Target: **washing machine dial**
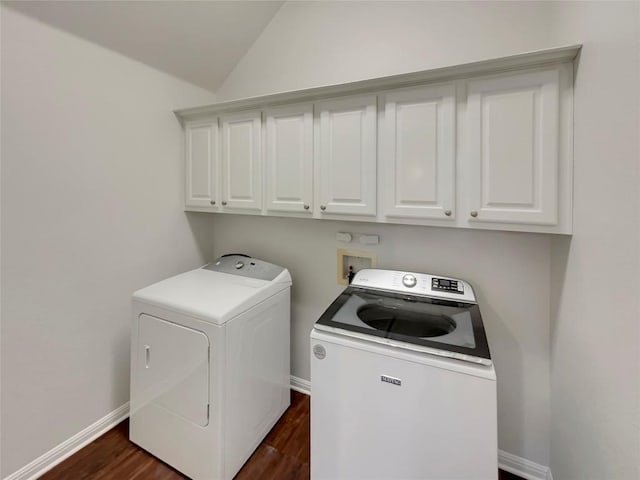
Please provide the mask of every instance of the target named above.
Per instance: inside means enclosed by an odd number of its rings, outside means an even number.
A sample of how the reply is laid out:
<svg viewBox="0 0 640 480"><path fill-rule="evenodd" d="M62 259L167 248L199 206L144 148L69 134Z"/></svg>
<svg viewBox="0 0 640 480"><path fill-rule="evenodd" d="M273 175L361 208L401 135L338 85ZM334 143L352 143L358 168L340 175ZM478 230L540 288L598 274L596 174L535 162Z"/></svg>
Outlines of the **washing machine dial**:
<svg viewBox="0 0 640 480"><path fill-rule="evenodd" d="M238 269L238 270L243 268L244 266L244 262L240 261L239 261L235 264L235 268Z"/></svg>
<svg viewBox="0 0 640 480"><path fill-rule="evenodd" d="M416 284L417 280L415 276L411 274L407 274L403 276L402 281L403 285L409 288L413 288Z"/></svg>

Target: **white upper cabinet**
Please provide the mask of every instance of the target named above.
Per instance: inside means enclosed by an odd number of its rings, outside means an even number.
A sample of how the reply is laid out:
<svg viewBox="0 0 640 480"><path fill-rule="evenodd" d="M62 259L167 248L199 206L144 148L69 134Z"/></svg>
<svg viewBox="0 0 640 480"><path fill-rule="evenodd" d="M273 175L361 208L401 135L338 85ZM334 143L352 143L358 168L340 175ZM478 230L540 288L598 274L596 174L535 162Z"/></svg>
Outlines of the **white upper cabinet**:
<svg viewBox="0 0 640 480"><path fill-rule="evenodd" d="M214 208L219 204L218 193L218 150L219 146L218 123L217 118L209 118L205 120L187 122L185 126L186 170L186 206L191 207L209 207Z"/></svg>
<svg viewBox="0 0 640 480"><path fill-rule="evenodd" d="M321 214L376 215L376 209L377 98L375 94L364 96L353 96L318 102L316 106L318 118L317 168L316 173L319 180L318 187L318 201Z"/></svg>
<svg viewBox="0 0 640 480"><path fill-rule="evenodd" d="M455 88L453 83L387 92L382 97L381 102L384 106L381 170L382 177L381 192L383 215L387 217L400 217L443 220L455 218L455 108Z"/></svg>
<svg viewBox="0 0 640 480"><path fill-rule="evenodd" d="M556 68L477 79L468 82L468 114L467 118L468 138L468 172L469 211L465 212L471 224L478 222L491 222L556 226L558 222L559 174L560 69Z"/></svg>
<svg viewBox="0 0 640 480"><path fill-rule="evenodd" d="M261 135L261 111L248 111L221 116L220 120L222 128L222 205L225 210L262 210Z"/></svg>
<svg viewBox="0 0 640 480"><path fill-rule="evenodd" d="M305 213L311 215L313 208L312 202L313 198L313 104L308 104L265 109L266 129L266 207L267 211Z"/></svg>
<svg viewBox="0 0 640 480"><path fill-rule="evenodd" d="M563 234L572 234L573 188L573 61L582 46L572 45L425 71L239 100L177 111L185 127L186 157L186 208L195 211L295 216L309 218Z"/></svg>

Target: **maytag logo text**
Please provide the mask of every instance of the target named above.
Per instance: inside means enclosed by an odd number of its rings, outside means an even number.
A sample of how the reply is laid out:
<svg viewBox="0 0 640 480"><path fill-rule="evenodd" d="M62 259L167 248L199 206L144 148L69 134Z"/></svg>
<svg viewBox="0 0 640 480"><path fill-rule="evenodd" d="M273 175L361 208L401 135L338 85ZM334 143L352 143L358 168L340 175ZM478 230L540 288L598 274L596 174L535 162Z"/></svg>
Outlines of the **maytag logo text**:
<svg viewBox="0 0 640 480"><path fill-rule="evenodd" d="M392 384L397 386L401 386L402 382L401 380L397 378L391 377L385 375L381 375L381 381L384 382Z"/></svg>

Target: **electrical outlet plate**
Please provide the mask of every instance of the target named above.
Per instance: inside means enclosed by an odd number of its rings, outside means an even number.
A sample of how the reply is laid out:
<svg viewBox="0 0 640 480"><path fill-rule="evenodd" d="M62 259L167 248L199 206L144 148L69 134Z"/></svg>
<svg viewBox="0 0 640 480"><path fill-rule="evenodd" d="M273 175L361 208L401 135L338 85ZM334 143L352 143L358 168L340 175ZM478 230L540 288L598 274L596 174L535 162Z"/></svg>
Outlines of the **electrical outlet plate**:
<svg viewBox="0 0 640 480"><path fill-rule="evenodd" d="M377 264L377 254L369 252L338 249L337 254L337 283L343 285L348 285L348 281L349 267L352 266L355 273L363 269L372 268L376 268Z"/></svg>

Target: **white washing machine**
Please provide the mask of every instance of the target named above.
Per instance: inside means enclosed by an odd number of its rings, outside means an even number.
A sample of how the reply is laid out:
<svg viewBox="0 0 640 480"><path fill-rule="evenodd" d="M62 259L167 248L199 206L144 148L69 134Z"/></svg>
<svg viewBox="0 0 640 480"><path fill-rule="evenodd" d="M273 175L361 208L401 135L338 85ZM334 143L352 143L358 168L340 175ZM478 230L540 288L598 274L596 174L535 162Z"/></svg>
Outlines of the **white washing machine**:
<svg viewBox="0 0 640 480"><path fill-rule="evenodd" d="M285 268L242 255L222 256L209 265L162 281L134 293L131 362L130 440L194 480L232 479L290 404L290 297L291 277Z"/></svg>
<svg viewBox="0 0 640 480"><path fill-rule="evenodd" d="M370 269L358 272L352 283L329 307L315 325L311 333L311 480L419 480L496 480L498 476L496 377L479 309L471 286L462 280L425 274Z"/></svg>

